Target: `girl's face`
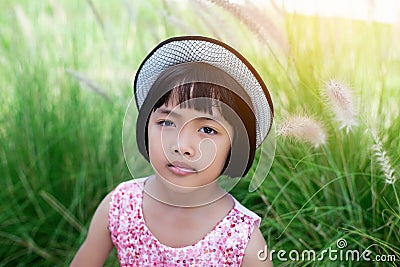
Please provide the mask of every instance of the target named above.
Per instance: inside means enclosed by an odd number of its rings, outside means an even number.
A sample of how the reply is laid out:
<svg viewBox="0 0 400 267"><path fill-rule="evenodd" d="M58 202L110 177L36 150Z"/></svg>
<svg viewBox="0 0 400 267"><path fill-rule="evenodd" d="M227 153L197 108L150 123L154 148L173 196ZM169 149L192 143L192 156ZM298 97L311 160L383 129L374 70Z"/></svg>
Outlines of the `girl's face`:
<svg viewBox="0 0 400 267"><path fill-rule="evenodd" d="M150 162L156 173L156 175L175 185L185 187L198 187L209 184L217 179L221 173L228 157L233 137L233 128L221 115L216 107L212 107L213 115L196 110L192 108L183 108L177 105L175 101L171 99L168 103L163 105L152 113L149 119L148 128L148 149ZM188 101L196 101L196 99L192 99Z"/></svg>

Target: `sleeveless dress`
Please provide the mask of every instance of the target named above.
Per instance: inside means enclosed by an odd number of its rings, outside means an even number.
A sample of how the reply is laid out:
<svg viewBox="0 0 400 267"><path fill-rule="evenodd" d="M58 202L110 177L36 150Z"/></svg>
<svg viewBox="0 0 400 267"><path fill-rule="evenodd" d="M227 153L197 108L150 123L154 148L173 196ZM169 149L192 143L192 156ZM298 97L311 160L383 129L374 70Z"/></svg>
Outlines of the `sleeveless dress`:
<svg viewBox="0 0 400 267"><path fill-rule="evenodd" d="M147 227L144 220L142 209L142 204L144 183L147 178L141 178L124 182L117 186L113 192L110 204L110 208L108 216L108 228L111 234L112 240L117 250L119 262L121 267L136 266L144 267L151 266L162 266L166 267L179 266L204 266L209 267L240 266L243 259L245 249L255 226L259 227L260 223L260 217L243 206L232 196L235 202L234 206L222 220L217 223L213 229L200 240L194 244L187 246L175 248L162 244L151 232Z"/></svg>

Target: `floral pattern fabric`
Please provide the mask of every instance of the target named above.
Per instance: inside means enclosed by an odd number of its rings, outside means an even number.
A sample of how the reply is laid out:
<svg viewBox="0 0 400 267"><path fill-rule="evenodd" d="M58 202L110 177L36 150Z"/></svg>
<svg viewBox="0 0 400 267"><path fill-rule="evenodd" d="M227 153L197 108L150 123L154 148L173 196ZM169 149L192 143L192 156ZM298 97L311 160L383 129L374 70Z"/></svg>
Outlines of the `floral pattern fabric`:
<svg viewBox="0 0 400 267"><path fill-rule="evenodd" d="M223 219L217 223L215 227L199 241L193 245L176 248L167 246L160 242L150 231L147 227L143 217L142 206L143 190L145 178L141 178L128 181L120 184L113 192L109 210L108 227L113 242L116 248L121 267L136 266L144 267L151 266L163 266L167 267L178 266L205 266L209 267L240 266L244 255L245 249L255 226L259 226L260 222L260 218L254 213L247 209L234 199L235 205Z"/></svg>

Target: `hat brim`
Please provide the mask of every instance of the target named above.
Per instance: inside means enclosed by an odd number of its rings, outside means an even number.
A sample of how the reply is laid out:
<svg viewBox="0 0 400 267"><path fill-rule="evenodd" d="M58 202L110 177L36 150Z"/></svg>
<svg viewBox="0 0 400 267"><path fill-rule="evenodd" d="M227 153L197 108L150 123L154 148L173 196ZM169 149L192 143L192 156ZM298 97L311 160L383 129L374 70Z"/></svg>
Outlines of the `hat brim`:
<svg viewBox="0 0 400 267"><path fill-rule="evenodd" d="M234 78L243 88L250 98L257 124L256 135L256 146L258 147L266 137L271 128L273 119L273 104L268 89L260 76L254 68L238 51L226 44L218 40L207 37L199 36L181 36L171 38L162 42L153 49L142 62L134 78L133 85L136 103L139 110L152 86L162 72L168 68L175 65L188 62L200 62L207 63L222 70Z"/></svg>

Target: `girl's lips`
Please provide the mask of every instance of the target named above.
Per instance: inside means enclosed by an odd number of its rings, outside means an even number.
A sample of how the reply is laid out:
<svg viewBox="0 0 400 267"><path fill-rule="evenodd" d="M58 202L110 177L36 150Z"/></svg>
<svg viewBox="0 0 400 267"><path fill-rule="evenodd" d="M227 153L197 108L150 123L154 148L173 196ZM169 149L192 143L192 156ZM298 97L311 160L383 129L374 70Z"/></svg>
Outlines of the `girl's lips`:
<svg viewBox="0 0 400 267"><path fill-rule="evenodd" d="M168 164L167 166L170 171L175 174L181 176L195 173L196 171L187 165L181 162L173 162L172 164Z"/></svg>

